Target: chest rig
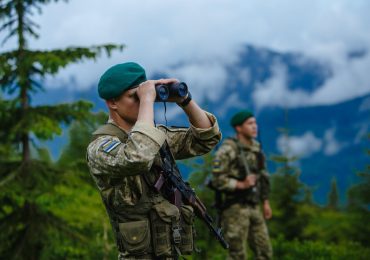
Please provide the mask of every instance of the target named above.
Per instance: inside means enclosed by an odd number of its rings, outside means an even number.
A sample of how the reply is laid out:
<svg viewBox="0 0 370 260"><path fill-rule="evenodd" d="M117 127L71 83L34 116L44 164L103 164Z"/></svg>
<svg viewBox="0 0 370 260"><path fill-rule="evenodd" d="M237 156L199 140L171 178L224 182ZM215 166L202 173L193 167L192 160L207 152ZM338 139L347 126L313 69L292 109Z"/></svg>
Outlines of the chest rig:
<svg viewBox="0 0 370 260"><path fill-rule="evenodd" d="M225 195L225 199L224 203L225 207L227 207L235 203L251 204L254 205L259 203L260 197L260 181L259 181L261 172L264 168L264 158L260 148L256 149L245 149L245 145L244 147L237 138L229 138L225 141L232 146L237 155L232 165L237 168L238 176L235 178L240 181L245 179L248 175L252 174L256 174L257 178L256 185L248 189L243 190L239 190L232 192L227 192Z"/></svg>
<svg viewBox="0 0 370 260"><path fill-rule="evenodd" d="M142 173L139 176L142 187L142 193L140 198L135 205L123 205L117 202L115 198L119 192L120 185L123 177L109 177L105 182L105 188L101 190L101 196L110 220L114 233L117 246L121 255L125 256L148 257L176 257L182 254L191 254L193 251L193 225L194 215L193 210L190 206L184 205L178 208L165 199L160 193L153 188L154 183L158 175L152 169L148 172ZM108 123L97 129L93 134L93 140L103 135L109 135L118 137L122 143L127 142L128 134L115 125Z"/></svg>

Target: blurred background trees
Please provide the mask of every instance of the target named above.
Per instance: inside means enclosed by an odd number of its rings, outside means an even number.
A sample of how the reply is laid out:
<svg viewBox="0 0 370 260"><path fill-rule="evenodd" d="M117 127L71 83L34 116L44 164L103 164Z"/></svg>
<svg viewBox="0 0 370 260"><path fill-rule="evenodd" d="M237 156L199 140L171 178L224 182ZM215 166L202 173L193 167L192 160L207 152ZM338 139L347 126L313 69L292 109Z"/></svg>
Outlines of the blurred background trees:
<svg viewBox="0 0 370 260"><path fill-rule="evenodd" d="M0 238L2 242L0 248L0 256L5 259L44 259L91 254L91 250L99 240L103 241L103 232L98 232L105 218L104 214L99 205L99 200L90 182L86 182L86 167L83 167L77 156L71 162L66 155L57 164L51 160L47 149L40 147L37 141L51 139L62 132L62 127L74 122L79 123L85 137L77 140L67 148L71 153L86 145L88 133L100 120L90 112L93 104L83 101L53 105L33 106L31 96L40 91L44 91L43 80L47 75L54 75L61 69L72 63L97 58L105 51L108 56L114 50L122 50L123 46L110 44L88 47L74 47L52 50L31 50L28 45L28 38L38 38L38 25L33 22L31 18L34 13L41 12L41 6L53 1L36 0L30 1L16 0L18 1L2 1L0 6L1 30L5 35L3 42L13 39L16 44L15 48L0 54L0 79L1 89L0 104L1 140L0 151L0 191Z"/></svg>

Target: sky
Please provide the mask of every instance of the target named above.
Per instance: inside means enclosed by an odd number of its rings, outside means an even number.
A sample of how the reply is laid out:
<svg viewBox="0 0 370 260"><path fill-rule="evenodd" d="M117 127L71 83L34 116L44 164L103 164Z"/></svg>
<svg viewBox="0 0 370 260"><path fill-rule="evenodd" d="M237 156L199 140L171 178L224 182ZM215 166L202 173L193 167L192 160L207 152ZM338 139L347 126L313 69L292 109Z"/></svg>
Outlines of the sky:
<svg viewBox="0 0 370 260"><path fill-rule="evenodd" d="M245 43L279 52L288 52L301 53L308 59L315 59L328 65L334 75L312 94L299 90L288 90L286 84L286 68L281 64L273 64L273 76L268 81L261 83L252 95L257 107L272 106L287 106L294 107L338 103L370 92L370 49L370 1L364 0L181 0L70 0L68 4L63 1L43 6L41 15L35 13L33 20L40 25L40 38L29 42L30 47L34 49L47 49L64 48L68 46L86 46L110 43L125 44L124 52L115 52L111 58L102 57L95 62L91 61L72 65L63 70L55 77L46 79L50 88L65 86L82 89L96 86L101 74L112 65L127 61L136 61L145 68L149 77L156 72L163 72L187 82L196 98L202 98L205 93L211 93L210 99L216 99L227 78L225 67L237 61L239 52ZM366 53L362 57L349 60L348 55L354 52ZM11 49L15 44L11 41L0 47L0 51ZM173 64L187 64L174 68Z"/></svg>
<svg viewBox="0 0 370 260"><path fill-rule="evenodd" d="M79 89L96 88L99 79L106 69L115 64L130 61L138 62L145 68L149 79L155 72L162 72L187 82L194 98L199 101L207 94L211 100L218 100L222 89L227 85L228 73L225 68L237 62L240 51L246 44L280 53L298 53L302 62L314 60L326 65L333 75L311 94L302 89L290 90L287 86L287 69L285 65L277 62L270 65L273 75L267 80L258 84L251 94L256 109L261 109L268 106L285 107L298 107L335 104L370 93L370 0L155 0L71 0L67 3L63 1L42 6L42 14L34 12L33 21L40 25L39 32L41 38L29 40L29 48L46 50L75 46L89 46L110 43L122 44L126 46L123 52L114 52L112 57L108 58L104 55L95 62L89 61L73 64L62 70L57 76L46 78L47 88L67 87L71 89ZM328 128L324 136L316 136L309 128L302 136L293 136L287 141L283 136L277 137L277 148L283 152L287 144L293 153L306 158L321 150L328 155L335 154L348 144L339 142L336 138L336 128ZM222 99L223 103L217 113L222 114L230 107L245 107L244 101L234 93ZM235 76L247 85L251 75L249 69L243 69ZM16 47L13 40L0 47L0 53ZM175 117L182 111L170 109L167 115L168 119ZM369 130L367 125L361 132L361 136ZM355 54L356 58L349 59L350 54ZM0 33L0 39L4 38L4 33Z"/></svg>

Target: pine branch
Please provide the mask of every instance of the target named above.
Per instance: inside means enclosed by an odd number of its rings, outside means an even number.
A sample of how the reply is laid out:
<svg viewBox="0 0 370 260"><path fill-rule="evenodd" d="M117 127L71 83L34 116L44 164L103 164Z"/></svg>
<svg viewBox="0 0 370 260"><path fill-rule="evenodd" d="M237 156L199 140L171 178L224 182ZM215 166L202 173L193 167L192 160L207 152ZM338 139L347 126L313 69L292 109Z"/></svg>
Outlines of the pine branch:
<svg viewBox="0 0 370 260"><path fill-rule="evenodd" d="M83 101L77 101L79 102L50 106L46 106L30 107L20 119L15 122L16 124L11 128L11 132L16 135L20 135L22 134L31 132L35 134L37 138L44 140L51 139L56 135L60 135L62 132L61 123L70 124L74 120L86 120L89 116L89 111L93 105L91 103ZM21 115L23 111L19 110L15 113Z"/></svg>
<svg viewBox="0 0 370 260"><path fill-rule="evenodd" d="M90 59L96 60L104 52L109 57L115 49L122 51L125 46L123 45L106 44L104 45L100 45L89 47L72 47L64 49L59 49L48 51L42 51L38 50L34 51L30 50L22 50L22 71L29 71L29 77L39 76L42 78L49 74L55 75L63 68L70 64ZM17 63L20 54L18 50L8 52L4 52L0 56L0 74L5 75L0 80L2 90L5 90L18 79L19 75L19 68L17 67ZM29 86L30 89L33 86Z"/></svg>

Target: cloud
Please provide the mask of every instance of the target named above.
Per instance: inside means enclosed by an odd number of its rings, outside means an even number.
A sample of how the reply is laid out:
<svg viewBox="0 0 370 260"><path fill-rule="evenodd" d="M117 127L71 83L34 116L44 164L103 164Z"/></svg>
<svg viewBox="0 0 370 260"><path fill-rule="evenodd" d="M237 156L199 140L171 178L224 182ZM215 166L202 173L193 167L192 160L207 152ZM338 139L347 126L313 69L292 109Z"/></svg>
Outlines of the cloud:
<svg viewBox="0 0 370 260"><path fill-rule="evenodd" d="M55 76L47 75L44 80L45 84L49 89L56 88L66 88L70 90L74 90L76 89L81 90L85 90L93 86L96 88L100 77L104 72L106 70L101 70L100 66L94 62L90 61L85 61L84 65L78 64L72 64L60 70L60 72ZM93 72L91 71L99 71L99 73ZM111 65L107 65L106 68L107 68Z"/></svg>
<svg viewBox="0 0 370 260"><path fill-rule="evenodd" d="M336 130L335 128L331 128L326 131L324 135L324 154L329 156L332 155L337 154L345 145L346 144L339 142L340 141L336 140L335 135Z"/></svg>
<svg viewBox="0 0 370 260"><path fill-rule="evenodd" d="M199 71L207 78L207 82L197 85L199 96L209 92L210 85L220 88L215 82L221 82L226 72L226 67L237 61L239 50L245 43L260 46L282 52L300 52L307 56L328 62L333 68L334 76L303 105L333 103L348 99L369 92L369 77L367 71L369 64L369 54L363 59L347 61L347 55L350 51L369 48L370 44L370 17L368 13L370 9L370 0L304 0L298 1L290 0L268 1L252 0L248 1L238 0L206 0L200 1L144 0L140 1L116 0L79 0L66 3L62 1L46 5L41 16L35 16L34 19L41 27L39 40L32 40L28 43L32 49L45 49L64 48L68 46L86 46L105 43L124 43L128 47L121 53L115 53L110 59L102 58L94 62L86 62L70 66L62 71L58 76L50 81L50 85L58 86L74 77L76 82L74 87L83 88L94 86L102 73L110 66L117 63L130 60L137 61L147 69L148 75L152 75L156 71L172 71L173 65L181 63L190 65L173 72L177 75L183 76L182 80L196 84L201 77ZM267 90L278 88L279 93L291 94L295 97L287 100L291 106L299 105L298 101L305 97L305 93L297 92L288 92L280 87L284 81L282 74L278 74L278 78L258 94L261 104L266 104L266 96L270 95ZM11 49L15 43L14 39L1 48L0 51ZM218 94L214 91L211 98Z"/></svg>
<svg viewBox="0 0 370 260"><path fill-rule="evenodd" d="M237 93L232 93L232 94L225 97L224 101L221 105L217 107L217 111L214 113L222 117L226 116L227 110L230 108L245 108L245 103L241 101Z"/></svg>
<svg viewBox="0 0 370 260"><path fill-rule="evenodd" d="M305 158L309 157L315 153L321 151L328 156L335 155L346 146L346 144L337 140L335 137L336 128L331 128L325 131L323 139L318 138L310 131L306 131L303 135L299 136L292 136L280 135L277 140L277 147L280 152L289 156L297 156L301 158Z"/></svg>
<svg viewBox="0 0 370 260"><path fill-rule="evenodd" d="M172 69L172 68L165 71L167 74L179 79L181 81L185 78L190 91L195 98L198 98L207 96L211 100L217 100L219 94L222 90L222 88L226 83L227 75L222 63L216 62L202 62L200 63L195 63L187 64Z"/></svg>
<svg viewBox="0 0 370 260"><path fill-rule="evenodd" d="M360 124L359 129L354 139L354 143L357 144L359 144L367 140L368 140L368 136L370 131L369 132L370 123L365 123L361 125Z"/></svg>
<svg viewBox="0 0 370 260"><path fill-rule="evenodd" d="M280 135L277 140L277 147L280 152L289 156L308 157L317 152L322 148L323 142L318 138L310 131L306 131L302 136L291 136L287 137L286 135Z"/></svg>
<svg viewBox="0 0 370 260"><path fill-rule="evenodd" d="M258 109L268 106L273 107L275 106L280 107L290 108L306 106L327 105L333 104L370 93L370 74L367 69L370 67L370 55L365 55L363 58L349 59L345 57L341 60L335 63L330 63L333 76L326 80L325 83L312 93L309 93L299 89L290 90L288 87L287 76L287 70L284 64L277 62L272 65L272 77L265 82L256 84L256 88L252 95L252 97Z"/></svg>
<svg viewBox="0 0 370 260"><path fill-rule="evenodd" d="M277 63L272 66L272 72L273 76L266 81L262 83L256 83L256 90L253 92L252 97L257 109L268 106L288 107L296 107L304 105L309 101L309 94L301 90L289 90L287 84L287 73L284 64Z"/></svg>
<svg viewBox="0 0 370 260"><path fill-rule="evenodd" d="M309 104L311 105L332 104L360 96L370 93L370 73L368 73L370 65L370 56L368 53L364 58L358 59L347 59L345 57L340 61L331 64L331 68L333 72L333 76L326 81L324 85L314 92L310 98Z"/></svg>

